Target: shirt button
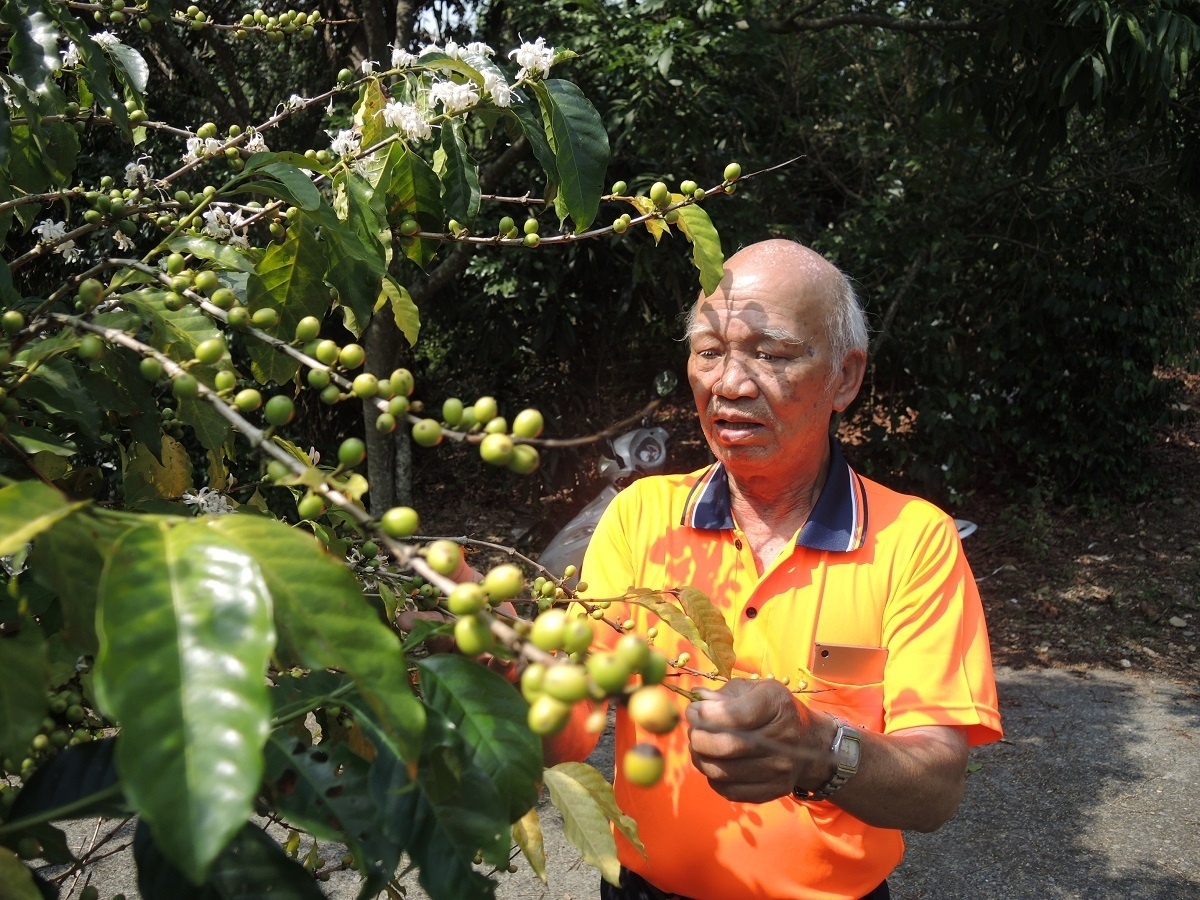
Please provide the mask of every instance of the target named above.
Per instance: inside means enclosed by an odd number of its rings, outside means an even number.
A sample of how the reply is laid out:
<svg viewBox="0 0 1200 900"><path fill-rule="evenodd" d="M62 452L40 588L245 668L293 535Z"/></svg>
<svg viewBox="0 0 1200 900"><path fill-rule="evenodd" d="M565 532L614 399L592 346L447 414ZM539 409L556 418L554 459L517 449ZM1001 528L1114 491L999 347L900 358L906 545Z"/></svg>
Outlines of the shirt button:
<svg viewBox="0 0 1200 900"><path fill-rule="evenodd" d="M735 547L738 551L742 549L742 544L740 540L741 539L735 539Z"/></svg>
<svg viewBox="0 0 1200 900"><path fill-rule="evenodd" d="M749 607L746 611L746 616L750 619L754 619L757 615L757 609L753 607Z"/></svg>

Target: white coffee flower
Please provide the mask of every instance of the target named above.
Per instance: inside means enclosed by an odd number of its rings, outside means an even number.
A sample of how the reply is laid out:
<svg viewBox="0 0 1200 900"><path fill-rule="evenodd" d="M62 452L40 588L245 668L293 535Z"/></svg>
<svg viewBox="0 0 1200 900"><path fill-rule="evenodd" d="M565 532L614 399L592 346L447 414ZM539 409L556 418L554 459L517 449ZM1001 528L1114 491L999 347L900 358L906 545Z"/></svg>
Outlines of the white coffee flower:
<svg viewBox="0 0 1200 900"><path fill-rule="evenodd" d="M415 64L418 58L417 56L395 45L390 45L392 50L391 59L392 69L407 68Z"/></svg>
<svg viewBox="0 0 1200 900"><path fill-rule="evenodd" d="M62 55L62 63L65 68L74 68L78 66L81 60L81 55L78 47L74 41L70 41L66 50Z"/></svg>
<svg viewBox="0 0 1200 900"><path fill-rule="evenodd" d="M151 177L150 172L147 166L139 161L127 164L125 168L125 182L129 188L143 187L149 183Z"/></svg>
<svg viewBox="0 0 1200 900"><path fill-rule="evenodd" d="M495 104L499 107L506 108L510 106L513 94L512 90L501 73L493 71L484 72L484 90L490 94Z"/></svg>
<svg viewBox="0 0 1200 900"><path fill-rule="evenodd" d="M82 257L82 251L79 250L74 240L66 240L56 245L54 249L56 253L60 254L68 262L74 262Z"/></svg>
<svg viewBox="0 0 1200 900"><path fill-rule="evenodd" d="M306 103L306 99L298 94L292 93L286 103L286 107L291 110L295 110L303 108Z"/></svg>
<svg viewBox="0 0 1200 900"><path fill-rule="evenodd" d="M127 235L118 229L114 231L113 236L114 241L118 249L122 251L129 251L135 249L135 242Z"/></svg>
<svg viewBox="0 0 1200 900"><path fill-rule="evenodd" d="M441 103L446 114L453 114L469 108L477 104L479 100L479 96L471 83L459 84L451 82L438 82L431 87L429 94L431 101L435 103Z"/></svg>
<svg viewBox="0 0 1200 900"><path fill-rule="evenodd" d="M111 31L105 30L92 35L93 40L103 48L107 50L122 43L119 37Z"/></svg>
<svg viewBox="0 0 1200 900"><path fill-rule="evenodd" d="M247 129L248 138L244 146L249 153L267 152L268 148L263 137L259 131L252 126Z"/></svg>
<svg viewBox="0 0 1200 900"><path fill-rule="evenodd" d="M198 137L189 137L186 141L186 152L181 156L183 163L188 164L195 163L201 159L204 146L204 141Z"/></svg>
<svg viewBox="0 0 1200 900"><path fill-rule="evenodd" d="M495 52L490 46L483 42L475 41L467 44L462 51L462 56L479 56L487 58L491 58Z"/></svg>
<svg viewBox="0 0 1200 900"><path fill-rule="evenodd" d="M203 233L218 240L226 239L232 232L228 225L228 217L224 210L212 206L202 214L205 224L202 229Z"/></svg>
<svg viewBox="0 0 1200 900"><path fill-rule="evenodd" d="M201 514L222 515L233 513L235 509L229 499L219 492L203 486L197 493L184 493L181 498L185 504L195 506Z"/></svg>
<svg viewBox="0 0 1200 900"><path fill-rule="evenodd" d="M65 222L57 222L51 219L45 219L32 229L35 234L37 234L42 241L47 242L57 240L65 236L67 230Z"/></svg>
<svg viewBox="0 0 1200 900"><path fill-rule="evenodd" d="M409 141L428 140L432 134L432 128L422 112L415 105L407 104L392 100L387 103L381 112L385 122L388 126L398 128Z"/></svg>
<svg viewBox="0 0 1200 900"><path fill-rule="evenodd" d="M330 147L330 152L339 157L345 157L357 153L361 145L361 137L352 130L341 130L333 137Z"/></svg>
<svg viewBox="0 0 1200 900"><path fill-rule="evenodd" d="M446 44L443 52L452 59L459 59L461 54L461 49L455 40L448 40Z"/></svg>
<svg viewBox="0 0 1200 900"><path fill-rule="evenodd" d="M525 42L518 48L510 52L509 57L514 59L521 68L518 74L518 81L532 75L547 77L554 62L555 52L554 47L546 47L544 38L540 37L533 43Z"/></svg>
<svg viewBox="0 0 1200 900"><path fill-rule="evenodd" d="M377 64L374 60L364 59L361 64L360 67L361 72L365 75L370 75L375 71Z"/></svg>

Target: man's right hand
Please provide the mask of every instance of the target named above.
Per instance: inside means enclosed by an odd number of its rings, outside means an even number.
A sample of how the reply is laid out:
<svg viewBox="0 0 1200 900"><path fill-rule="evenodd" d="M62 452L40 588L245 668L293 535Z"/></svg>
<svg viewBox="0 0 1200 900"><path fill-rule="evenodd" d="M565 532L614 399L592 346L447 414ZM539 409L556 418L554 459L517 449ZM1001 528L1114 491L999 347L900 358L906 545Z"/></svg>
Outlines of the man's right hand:
<svg viewBox="0 0 1200 900"><path fill-rule="evenodd" d="M787 687L774 680L732 679L718 691L700 691L701 700L692 703L687 710L692 761L717 793L732 801L762 803L789 795L797 785L818 787L831 777L833 767L829 750L837 725L830 716L814 713L794 699Z"/></svg>

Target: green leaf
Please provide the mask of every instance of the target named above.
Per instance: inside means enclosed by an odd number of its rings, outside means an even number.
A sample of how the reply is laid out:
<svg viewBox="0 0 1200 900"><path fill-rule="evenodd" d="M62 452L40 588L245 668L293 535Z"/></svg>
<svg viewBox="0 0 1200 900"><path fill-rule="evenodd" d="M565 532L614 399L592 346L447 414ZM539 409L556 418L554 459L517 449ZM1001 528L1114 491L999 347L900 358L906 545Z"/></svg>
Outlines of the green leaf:
<svg viewBox="0 0 1200 900"><path fill-rule="evenodd" d="M452 121L443 125L441 132L440 158L443 166L439 172L442 182L442 205L447 216L469 226L473 224L479 212L480 202L480 192L478 166L469 154L467 146L462 136L462 122Z"/></svg>
<svg viewBox="0 0 1200 900"><path fill-rule="evenodd" d="M394 163L391 183L387 191L389 207L389 221L399 221L404 210L418 221L422 231L433 233L441 232L444 227L446 219L441 200L441 183L434 171L425 160L412 151L405 149ZM440 243L426 239L407 239L401 242L406 255L419 266L425 266L437 252Z"/></svg>
<svg viewBox="0 0 1200 900"><path fill-rule="evenodd" d="M338 217L328 205L323 204L316 212L304 215L311 224L321 229L321 245L325 251L326 268L323 277L338 293L346 326L356 337L366 327L379 294L380 284L386 269L382 246L368 247L349 225ZM303 227L299 222L292 227Z"/></svg>
<svg viewBox="0 0 1200 900"><path fill-rule="evenodd" d="M189 304L176 311L167 309L164 302L166 292L155 290L137 290L124 295L123 301L134 309L151 329L146 343L177 360L193 359L196 346L202 341L220 336L220 332L210 317L197 307Z"/></svg>
<svg viewBox="0 0 1200 900"><path fill-rule="evenodd" d="M275 642L271 598L264 577L242 544L226 538L202 520L186 520L176 525L161 522L132 529L117 544L102 577L98 618L100 650L95 667L95 691L102 709L121 724L116 761L131 803L153 831L156 842L193 883L200 883L220 852L251 815L263 768L262 750L268 734L271 708L264 677Z"/></svg>
<svg viewBox="0 0 1200 900"><path fill-rule="evenodd" d="M63 416L77 424L91 440L98 440L100 425L100 409L80 380L79 372L68 358L62 356L46 360L29 370L29 379L22 388L22 397L37 401L47 412ZM67 432L73 429L63 428Z"/></svg>
<svg viewBox="0 0 1200 900"><path fill-rule="evenodd" d="M11 555L62 519L83 506L87 502L69 502L61 492L50 486L37 481L23 481L0 488L0 556Z"/></svg>
<svg viewBox="0 0 1200 900"><path fill-rule="evenodd" d="M10 422L4 433L27 453L33 455L43 452L49 452L65 458L73 457L78 451L78 446L74 441L36 426Z"/></svg>
<svg viewBox="0 0 1200 900"><path fill-rule="evenodd" d="M380 239L380 233L383 228L382 219L385 214L383 200L376 201L375 191L367 179L353 172L342 172L335 181L335 189L344 193L346 202L346 221L365 247L382 257L383 253L383 245Z"/></svg>
<svg viewBox="0 0 1200 900"><path fill-rule="evenodd" d="M138 891L143 900L326 900L315 878L301 864L287 856L280 845L267 833L255 824L245 824L215 860L205 887L193 887L184 880L185 876L159 848L144 823L139 822L135 832L133 850L138 872Z"/></svg>
<svg viewBox="0 0 1200 900"><path fill-rule="evenodd" d="M504 807L493 784L477 768L466 768L452 790L441 789L432 771L433 761L417 770L416 780L401 758L389 751L373 722L366 718L359 722L379 750L371 772L371 790L389 837L401 847L417 867L419 883L433 900L467 900L494 897L496 884L473 869L472 860L477 850L496 866L506 863L508 844Z"/></svg>
<svg viewBox="0 0 1200 900"><path fill-rule="evenodd" d="M12 31L7 44L10 54L9 67L12 72L21 78L27 88L36 94L44 92L54 73L63 68L57 45L59 35L54 22L44 10L26 3L8 2L0 12L0 20Z"/></svg>
<svg viewBox="0 0 1200 900"><path fill-rule="evenodd" d="M71 40L75 42L80 53L81 63L75 71L79 81L80 105L89 108L93 102L101 109L112 108L115 122L122 134L131 135L127 112L122 99L112 89L113 69L105 52L92 38L90 30L75 16L68 13L58 16L58 24Z"/></svg>
<svg viewBox="0 0 1200 900"><path fill-rule="evenodd" d="M583 763L567 762L545 770L544 777L552 803L563 815L565 836L580 852L585 862L598 869L605 880L614 885L619 885L620 865L616 855L615 840L610 829L610 813L616 810L611 786L597 770Z"/></svg>
<svg viewBox="0 0 1200 900"><path fill-rule="evenodd" d="M408 291L388 274L382 281L380 301L389 303L397 326L411 346L415 346L420 330L420 315L419 310Z"/></svg>
<svg viewBox="0 0 1200 900"><path fill-rule="evenodd" d="M145 60L136 49L126 43L113 43L106 46L109 56L116 65L119 74L123 72L127 84L138 94L144 94L149 78L149 67Z"/></svg>
<svg viewBox="0 0 1200 900"><path fill-rule="evenodd" d="M731 677L736 655L734 650L732 633L722 614L702 591L693 587L681 587L678 592L681 606L698 630L700 642L693 644L716 666L718 673L725 678Z"/></svg>
<svg viewBox="0 0 1200 900"><path fill-rule="evenodd" d="M221 415L211 403L201 398L179 400L177 408L177 417L183 423L191 427L198 440L205 449L214 450L224 446L232 431L232 424ZM194 367L191 372L199 377L203 371L202 367ZM201 378L207 383L211 383L213 370L210 369L207 377ZM166 451L164 438L164 456Z"/></svg>
<svg viewBox="0 0 1200 900"><path fill-rule="evenodd" d="M317 210L322 202L321 194L307 173L291 163L277 161L259 167L288 188L292 204L309 211Z"/></svg>
<svg viewBox="0 0 1200 900"><path fill-rule="evenodd" d="M279 643L276 653L284 666L299 664L312 669L334 668L348 673L369 705L381 716L407 759L415 759L425 725L425 709L411 691L400 642L396 634L383 624L362 595L357 581L341 561L330 557L312 537L273 520L247 515L227 515L209 521L209 526L247 550L254 557L269 586L275 609Z"/></svg>
<svg viewBox="0 0 1200 900"><path fill-rule="evenodd" d="M36 883L32 872L21 860L16 853L6 847L0 846L0 883L3 887L2 900L45 900Z"/></svg>
<svg viewBox="0 0 1200 900"><path fill-rule="evenodd" d="M145 444L134 444L124 464L122 487L124 499L127 506L133 507L151 500L179 500L184 493L193 490L193 471L190 456L183 444L169 436L163 436L158 458Z"/></svg>
<svg viewBox="0 0 1200 900"><path fill-rule="evenodd" d="M256 271L254 261L245 254L227 244L200 235L184 234L175 237L167 243L170 250L184 254L190 253L199 258L212 261L225 269L249 273Z"/></svg>
<svg viewBox="0 0 1200 900"><path fill-rule="evenodd" d="M386 882L400 863L400 850L387 839L368 785L370 764L343 743L329 747L325 739L315 748L277 732L268 744L266 754L268 793L276 808L289 823L320 839L344 842L372 874L373 880Z"/></svg>
<svg viewBox="0 0 1200 900"><path fill-rule="evenodd" d="M427 705L445 716L463 736L470 763L482 770L501 791L508 808L509 821L516 821L536 803L538 787L542 772L542 748L540 740L527 728L528 705L517 690L503 677L472 660L457 655L438 654L419 661L420 685Z"/></svg>
<svg viewBox="0 0 1200 900"><path fill-rule="evenodd" d="M426 69L432 71L444 71L458 74L472 81L479 88L483 88L483 78L482 74L466 62L458 58L450 56L440 51L423 52L413 69Z"/></svg>
<svg viewBox="0 0 1200 900"><path fill-rule="evenodd" d="M76 656L84 655L95 656L99 646L95 630L96 622L97 593L105 561L118 540L134 523L127 518L85 514L72 516L58 522L54 528L44 533L35 544L29 564L34 579L58 595L64 619L59 634L65 644L74 650ZM71 566L62 565L63 559L71 559Z"/></svg>
<svg viewBox="0 0 1200 900"><path fill-rule="evenodd" d="M518 90L513 92L513 98L508 111L515 119L543 170L550 185L557 185L560 179L554 153L547 138L540 116L536 115L522 92Z"/></svg>
<svg viewBox="0 0 1200 900"><path fill-rule="evenodd" d="M22 616L17 634L0 638L0 758L22 760L29 752L30 743L39 730L42 718L46 715L45 678L47 666L46 643L39 626L31 617Z"/></svg>
<svg viewBox="0 0 1200 900"><path fill-rule="evenodd" d="M575 84L559 79L548 79L534 85L549 140L555 155L560 191L574 220L576 234L585 231L596 218L610 155L608 138L599 114Z"/></svg>
<svg viewBox="0 0 1200 900"><path fill-rule="evenodd" d="M262 193L280 199L309 212L314 212L324 205L324 199L309 175L301 166L319 168L318 164L294 153L259 153L250 158L242 174L244 179L235 184L234 192ZM264 173L272 177L275 181L249 180L249 176Z"/></svg>
<svg viewBox="0 0 1200 900"><path fill-rule="evenodd" d="M692 244L692 256L694 264L699 271L700 284L705 296L711 295L716 289L723 277L723 254L719 236L708 215L697 203L678 207L678 222L680 229Z"/></svg>
<svg viewBox="0 0 1200 900"><path fill-rule="evenodd" d="M105 738L65 748L38 769L22 788L9 812L9 821L0 828L0 832L26 830L38 824L96 816L119 816L128 813L114 759L116 738Z"/></svg>
<svg viewBox="0 0 1200 900"><path fill-rule="evenodd" d="M247 306L252 313L264 308L275 309L281 322L274 331L286 340L294 334L296 325L302 318L312 315L323 321L331 303L329 293L321 279L327 263L325 248L306 222L299 222L289 230L287 239L281 244L271 244L258 266L258 277L249 277L247 287ZM249 341L247 347L252 363L253 374L260 384L271 382L284 385L294 377L301 364L293 358L270 345L259 341Z"/></svg>

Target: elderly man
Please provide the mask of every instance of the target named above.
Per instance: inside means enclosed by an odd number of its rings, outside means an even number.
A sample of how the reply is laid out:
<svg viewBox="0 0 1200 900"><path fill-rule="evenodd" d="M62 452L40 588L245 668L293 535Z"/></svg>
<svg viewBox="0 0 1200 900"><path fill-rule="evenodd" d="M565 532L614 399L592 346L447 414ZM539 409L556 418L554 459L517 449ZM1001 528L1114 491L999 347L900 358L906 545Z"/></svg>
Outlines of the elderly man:
<svg viewBox="0 0 1200 900"><path fill-rule="evenodd" d="M710 679L701 654L640 606L615 604L611 615L632 619L641 634L656 626L655 648L673 660L686 652L693 662L676 682L703 697L685 706L687 727L661 737L645 733L620 709L617 722L617 760L635 743L654 742L666 758L665 776L654 787L637 787L615 774L618 805L638 823L644 854L618 835L623 887L602 886L603 898L695 898L701 900L888 897L886 878L902 858L902 829L933 831L953 816L963 795L968 746L995 740L1002 733L980 598L951 518L923 500L895 493L854 473L829 435L831 417L853 401L864 375L867 339L863 316L847 278L814 251L789 241L771 240L748 247L730 258L717 291L698 300L689 319L689 377L703 431L717 462L699 473L641 479L615 499L597 529L581 572L592 598L621 597L631 587L667 589L690 585L709 595L732 631L737 664L729 681ZM551 760L585 756L596 739L575 725L547 745Z"/></svg>

